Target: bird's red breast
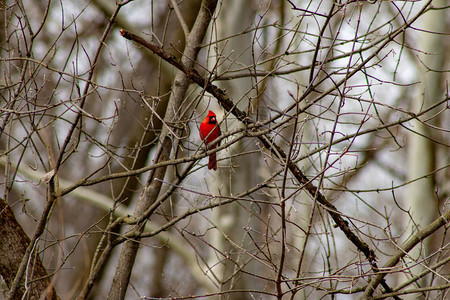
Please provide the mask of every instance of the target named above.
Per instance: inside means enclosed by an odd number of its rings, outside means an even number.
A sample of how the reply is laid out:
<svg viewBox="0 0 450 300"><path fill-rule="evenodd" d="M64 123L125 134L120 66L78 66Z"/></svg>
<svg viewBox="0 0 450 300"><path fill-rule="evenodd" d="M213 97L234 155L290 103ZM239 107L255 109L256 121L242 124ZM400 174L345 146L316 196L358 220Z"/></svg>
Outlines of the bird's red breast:
<svg viewBox="0 0 450 300"><path fill-rule="evenodd" d="M217 121L215 113L210 110L207 116L202 122L199 129L200 136L203 141L206 145L209 151L209 144L219 137L221 134L220 128ZM208 169L212 169L217 170L216 153L212 153L209 157ZM214 145L211 149L216 148L220 143Z"/></svg>
<svg viewBox="0 0 450 300"><path fill-rule="evenodd" d="M218 125L215 113L213 111L209 111L208 115L207 116L202 122L199 129L200 131L200 136L204 143L208 144L212 142L217 138L219 137L221 133L220 128Z"/></svg>

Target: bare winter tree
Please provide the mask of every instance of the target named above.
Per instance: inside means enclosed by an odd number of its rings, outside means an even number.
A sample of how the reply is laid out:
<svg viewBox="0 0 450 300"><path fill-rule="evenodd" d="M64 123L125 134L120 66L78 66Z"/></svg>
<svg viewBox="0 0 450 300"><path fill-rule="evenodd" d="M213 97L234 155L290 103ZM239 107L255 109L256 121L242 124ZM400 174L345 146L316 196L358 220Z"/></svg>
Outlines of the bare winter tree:
<svg viewBox="0 0 450 300"><path fill-rule="evenodd" d="M449 98L448 94L450 6L445 0L411 1L218 1L214 0L168 1L45 1L0 1L0 165L2 170L0 205L0 271L4 299L196 299L385 299L445 299L450 290L450 221ZM216 126L207 114L213 110L222 135L206 145L198 127L205 120ZM217 171L207 167L210 154L217 155Z"/></svg>

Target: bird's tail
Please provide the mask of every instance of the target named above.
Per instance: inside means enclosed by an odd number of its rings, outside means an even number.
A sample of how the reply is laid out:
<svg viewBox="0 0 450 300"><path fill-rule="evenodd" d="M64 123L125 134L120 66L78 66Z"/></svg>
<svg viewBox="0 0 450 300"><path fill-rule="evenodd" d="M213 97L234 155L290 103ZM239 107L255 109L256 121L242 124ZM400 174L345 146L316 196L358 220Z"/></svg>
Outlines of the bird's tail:
<svg viewBox="0 0 450 300"><path fill-rule="evenodd" d="M209 157L208 169L212 169L217 170L217 164L216 153L212 153Z"/></svg>

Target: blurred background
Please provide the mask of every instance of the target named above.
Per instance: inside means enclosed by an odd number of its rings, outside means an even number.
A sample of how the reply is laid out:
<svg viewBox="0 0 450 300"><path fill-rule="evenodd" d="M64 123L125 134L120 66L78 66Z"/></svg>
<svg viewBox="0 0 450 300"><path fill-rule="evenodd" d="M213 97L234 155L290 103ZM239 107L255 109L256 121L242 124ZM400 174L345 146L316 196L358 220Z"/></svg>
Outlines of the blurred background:
<svg viewBox="0 0 450 300"><path fill-rule="evenodd" d="M49 200L55 201L34 247L60 299L82 298L97 299L113 298L113 285L122 284L126 299L175 299L208 297L222 299L358 299L375 273L368 261L334 223L327 212L286 167L288 161L295 163L349 224L351 230L375 252L381 268L402 246L449 209L450 173L449 163L450 121L448 100L450 7L446 1L217 1L183 0L113 1L103 0L17 1L1 0L0 5L0 194L13 210L18 223L31 238ZM444 224L406 253L394 268L385 269L387 285L404 298L444 299L449 293L449 224ZM191 62L199 74L227 92L234 104L256 123L249 129L200 86L178 83L178 70L141 45L123 38L118 30L124 29L151 41L181 61ZM135 210L151 185L159 147L168 152L168 166L163 176L140 236L125 235L133 229L123 217L139 214ZM222 132L217 171L209 170L198 128L210 109L216 113ZM139 250L130 264L130 281L113 282L127 240L139 243ZM207 30L203 35L192 29L203 6L208 6ZM283 149L288 159L267 150L259 141L262 135ZM200 41L198 56L189 57L184 47L197 36ZM114 228L113 236L122 237L116 245L105 240ZM5 296L10 287L6 278L2 285ZM374 293L382 298L384 290L379 287ZM164 137L170 138L170 148L165 147ZM100 268L93 278L95 266Z"/></svg>

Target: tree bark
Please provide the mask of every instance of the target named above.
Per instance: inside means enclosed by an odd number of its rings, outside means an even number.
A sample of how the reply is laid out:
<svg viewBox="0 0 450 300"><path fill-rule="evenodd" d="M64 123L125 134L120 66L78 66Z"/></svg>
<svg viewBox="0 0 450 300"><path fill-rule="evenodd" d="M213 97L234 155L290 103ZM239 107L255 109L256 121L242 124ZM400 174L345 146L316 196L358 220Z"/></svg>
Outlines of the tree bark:
<svg viewBox="0 0 450 300"><path fill-rule="evenodd" d="M30 241L30 239L26 234L21 226L17 221L11 209L5 200L0 198L0 252L2 256L0 260L0 274L9 288L15 277ZM43 266L39 256L35 250L28 263L26 278L26 284L24 279L14 299L21 299L24 297L28 299L58 299L46 270Z"/></svg>

